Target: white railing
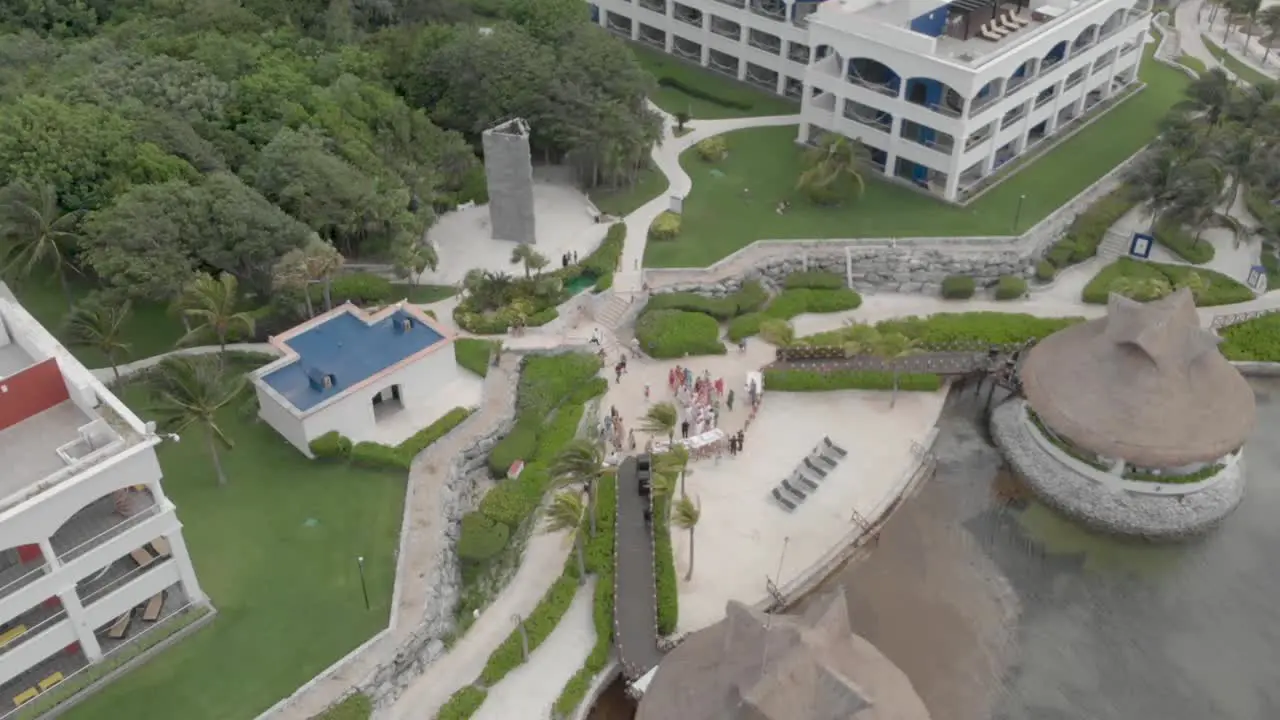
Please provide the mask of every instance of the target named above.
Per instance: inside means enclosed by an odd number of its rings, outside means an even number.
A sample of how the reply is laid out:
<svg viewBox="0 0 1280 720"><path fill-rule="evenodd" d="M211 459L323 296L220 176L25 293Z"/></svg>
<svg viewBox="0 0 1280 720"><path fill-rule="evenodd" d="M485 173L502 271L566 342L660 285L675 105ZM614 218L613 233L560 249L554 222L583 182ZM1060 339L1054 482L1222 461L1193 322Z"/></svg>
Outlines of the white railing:
<svg viewBox="0 0 1280 720"><path fill-rule="evenodd" d="M109 540L113 537L163 512L164 508L157 501L136 513L111 526L99 533L58 554L57 557L58 561L65 564L77 558Z"/></svg>

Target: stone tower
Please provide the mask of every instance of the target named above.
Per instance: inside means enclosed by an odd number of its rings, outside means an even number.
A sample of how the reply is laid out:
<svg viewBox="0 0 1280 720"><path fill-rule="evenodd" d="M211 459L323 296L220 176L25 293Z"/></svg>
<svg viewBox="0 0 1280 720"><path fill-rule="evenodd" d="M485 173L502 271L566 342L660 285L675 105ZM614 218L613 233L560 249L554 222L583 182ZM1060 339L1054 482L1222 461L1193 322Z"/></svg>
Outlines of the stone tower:
<svg viewBox="0 0 1280 720"><path fill-rule="evenodd" d="M535 244L535 224L532 169L529 141L529 126L525 120L516 118L502 122L483 132L482 138L489 202L489 213L492 239Z"/></svg>

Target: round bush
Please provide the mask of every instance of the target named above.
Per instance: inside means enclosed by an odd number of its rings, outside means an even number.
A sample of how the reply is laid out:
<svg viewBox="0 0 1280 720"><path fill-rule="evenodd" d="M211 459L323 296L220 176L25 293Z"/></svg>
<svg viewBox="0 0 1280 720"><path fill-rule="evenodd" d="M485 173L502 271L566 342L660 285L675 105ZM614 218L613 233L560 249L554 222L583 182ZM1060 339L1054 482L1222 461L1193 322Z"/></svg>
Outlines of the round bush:
<svg viewBox="0 0 1280 720"><path fill-rule="evenodd" d="M663 211L653 222L648 232L648 238L652 241L669 241L677 238L681 228L681 220L678 214L668 211Z"/></svg>
<svg viewBox="0 0 1280 720"><path fill-rule="evenodd" d="M509 528L504 524L495 521L479 512L470 512L463 516L457 548L458 556L465 561L475 563L483 562L497 555L506 545L509 538Z"/></svg>
<svg viewBox="0 0 1280 720"><path fill-rule="evenodd" d="M724 160L728 154L728 149L727 144L723 138L718 136L714 136L705 139L697 143L696 150L700 158L705 162L714 163Z"/></svg>
<svg viewBox="0 0 1280 720"><path fill-rule="evenodd" d="M1036 264L1035 271L1035 275L1038 280L1045 283L1052 281L1056 275L1057 269L1053 263L1047 260L1041 260Z"/></svg>
<svg viewBox="0 0 1280 720"><path fill-rule="evenodd" d="M1059 241L1052 245L1046 253L1045 259L1056 268L1064 268L1072 264L1075 251L1075 245L1068 239L1064 239Z"/></svg>
<svg viewBox="0 0 1280 720"><path fill-rule="evenodd" d="M726 348L719 338L719 325L711 316L700 313L675 310L654 310L643 314L636 325L636 337L644 352L655 358L676 358L692 355L725 354Z"/></svg>
<svg viewBox="0 0 1280 720"><path fill-rule="evenodd" d="M1020 298L1027 294L1027 284L1024 278L1014 276L1004 276L998 279L995 291L995 298L998 300L1010 300Z"/></svg>
<svg viewBox="0 0 1280 720"><path fill-rule="evenodd" d="M945 277L941 286L941 293L944 298L951 299L967 299L972 297L976 290L976 285L975 280L971 277L959 275Z"/></svg>

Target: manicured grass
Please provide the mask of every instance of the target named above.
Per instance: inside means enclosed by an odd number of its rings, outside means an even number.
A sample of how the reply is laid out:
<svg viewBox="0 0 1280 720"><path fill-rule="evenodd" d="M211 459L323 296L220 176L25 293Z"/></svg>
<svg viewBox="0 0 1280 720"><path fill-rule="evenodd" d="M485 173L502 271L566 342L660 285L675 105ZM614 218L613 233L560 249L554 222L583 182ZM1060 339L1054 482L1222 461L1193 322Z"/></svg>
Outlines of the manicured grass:
<svg viewBox="0 0 1280 720"><path fill-rule="evenodd" d="M650 97L652 102L672 115L687 110L692 118L709 119L798 114L798 104L780 96L762 91L730 78L642 45L631 44L638 62L660 81L659 87ZM664 78L693 89L702 97L696 97L675 87L660 84ZM716 103L712 98L729 101L725 103Z"/></svg>
<svg viewBox="0 0 1280 720"><path fill-rule="evenodd" d="M650 267L703 267L757 240L766 239L1008 235L1016 232L1026 231L1156 137L1160 119L1180 98L1190 78L1177 70L1151 60L1152 46L1147 46L1141 76L1148 86L966 207L952 205L882 179L868 170L865 195L836 208L811 205L794 187L802 168L802 149L795 145L796 126L748 129L723 135L729 146L729 158L716 164L704 163L693 149L682 154L681 163L693 181L693 189L684 202L681 236L671 243L648 243L644 264ZM777 206L783 199L792 203L787 211L779 216Z"/></svg>
<svg viewBox="0 0 1280 720"><path fill-rule="evenodd" d="M1177 62L1182 65L1194 71L1198 74L1204 74L1208 70L1203 60L1184 54L1178 57Z"/></svg>
<svg viewBox="0 0 1280 720"><path fill-rule="evenodd" d="M617 217L625 217L664 192L670 186L665 175L655 168L645 168L640 173L635 183L628 187L615 189L598 188L588 192L591 200L601 212Z"/></svg>
<svg viewBox="0 0 1280 720"><path fill-rule="evenodd" d="M1275 81L1274 79L1244 63L1211 39L1208 35L1202 34L1202 39L1207 49L1215 57L1231 72L1244 81L1253 85L1262 84Z"/></svg>
<svg viewBox="0 0 1280 720"><path fill-rule="evenodd" d="M165 443L158 448L167 493L177 505L199 580L220 613L213 623L102 691L64 716L76 720L127 718L131 720L224 720L253 718L387 625L406 479L404 473L359 470L343 464L310 462L263 423L244 419L240 411L228 409L220 420L237 447L222 455L230 484L218 488L205 445L193 430L178 443ZM124 400L147 418L145 393L134 384L123 391ZM355 557L363 556L372 610L365 609Z"/></svg>
<svg viewBox="0 0 1280 720"><path fill-rule="evenodd" d="M397 284L395 287L398 297L402 295L412 303L417 304L430 304L451 297L459 292L456 286L444 285L423 285Z"/></svg>

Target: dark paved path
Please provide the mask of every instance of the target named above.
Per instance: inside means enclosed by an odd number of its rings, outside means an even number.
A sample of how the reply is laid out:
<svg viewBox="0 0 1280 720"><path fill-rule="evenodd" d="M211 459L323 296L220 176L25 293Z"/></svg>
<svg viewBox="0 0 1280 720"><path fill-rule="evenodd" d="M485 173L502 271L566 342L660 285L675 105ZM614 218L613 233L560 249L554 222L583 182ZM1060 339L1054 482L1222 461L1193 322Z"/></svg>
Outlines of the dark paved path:
<svg viewBox="0 0 1280 720"><path fill-rule="evenodd" d="M657 646L655 569L652 531L644 516L650 499L637 493L637 465L635 456L625 459L619 467L618 476L614 623L615 639L625 676L630 680L635 680L657 665L663 656Z"/></svg>

